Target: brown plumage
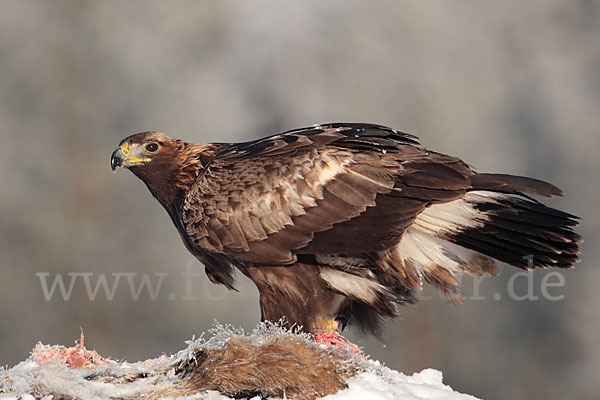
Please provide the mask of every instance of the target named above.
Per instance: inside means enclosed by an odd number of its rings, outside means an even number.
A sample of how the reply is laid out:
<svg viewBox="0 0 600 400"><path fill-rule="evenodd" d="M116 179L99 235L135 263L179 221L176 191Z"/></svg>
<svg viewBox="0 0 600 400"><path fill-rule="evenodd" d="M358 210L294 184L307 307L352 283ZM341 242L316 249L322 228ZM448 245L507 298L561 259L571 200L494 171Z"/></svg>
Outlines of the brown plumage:
<svg viewBox="0 0 600 400"><path fill-rule="evenodd" d="M478 174L459 158L430 151L419 146L416 137L378 125L349 123L332 123L294 130L246 143L189 144L157 132L138 133L123 140L111 159L112 168L125 166L146 183L151 192L169 213L188 250L202 262L211 281L232 288L234 267L253 280L259 289L262 318L268 320L285 319L311 330L317 321L333 316L358 325L364 330L377 334L379 317L397 317L396 305L414 301L411 292L429 283L454 300L460 301L455 275L460 273L473 275L497 274L496 259L521 268L542 267L570 268L578 259L580 237L571 228L577 224L577 217L545 206L524 193L546 196L561 195L561 191L551 184L530 178L496 174ZM523 257L533 255L533 264Z"/></svg>

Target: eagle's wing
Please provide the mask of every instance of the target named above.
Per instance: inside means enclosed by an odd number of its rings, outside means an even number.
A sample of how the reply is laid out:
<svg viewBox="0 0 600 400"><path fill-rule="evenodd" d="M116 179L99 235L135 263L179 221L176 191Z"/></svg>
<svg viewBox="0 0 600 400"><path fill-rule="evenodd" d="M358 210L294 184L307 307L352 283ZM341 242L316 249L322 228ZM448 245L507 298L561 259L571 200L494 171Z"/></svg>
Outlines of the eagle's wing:
<svg viewBox="0 0 600 400"><path fill-rule="evenodd" d="M327 124L291 131L252 142L232 145L208 164L185 198L181 218L187 234L194 244L212 252L225 253L246 261L263 264L289 264L295 262L297 253L326 254L351 254L384 250L397 244L406 228L424 208L433 203L450 201L462 197L471 186L469 178L474 172L460 159L424 150L417 144L416 137L377 125L363 124Z"/></svg>

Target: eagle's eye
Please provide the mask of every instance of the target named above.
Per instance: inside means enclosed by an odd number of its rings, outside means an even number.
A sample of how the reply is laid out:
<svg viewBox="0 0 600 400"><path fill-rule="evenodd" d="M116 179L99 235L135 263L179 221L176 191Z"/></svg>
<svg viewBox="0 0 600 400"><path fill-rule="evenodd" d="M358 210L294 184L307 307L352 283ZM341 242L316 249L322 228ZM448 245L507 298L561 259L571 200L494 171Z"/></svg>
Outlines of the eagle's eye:
<svg viewBox="0 0 600 400"><path fill-rule="evenodd" d="M146 151L151 152L156 152L158 149L158 144L156 143L149 143L145 145L145 147Z"/></svg>

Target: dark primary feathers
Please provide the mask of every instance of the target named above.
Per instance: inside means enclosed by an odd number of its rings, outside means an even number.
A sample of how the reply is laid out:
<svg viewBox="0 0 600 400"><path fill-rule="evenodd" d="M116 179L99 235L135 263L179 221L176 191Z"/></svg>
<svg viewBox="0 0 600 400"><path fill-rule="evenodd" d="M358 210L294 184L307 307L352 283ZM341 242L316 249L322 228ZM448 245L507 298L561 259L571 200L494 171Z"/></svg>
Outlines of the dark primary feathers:
<svg viewBox="0 0 600 400"><path fill-rule="evenodd" d="M578 259L580 237L571 228L577 224L577 217L544 205L526 194L546 196L561 195L560 189L543 181L510 175L477 173L458 158L420 148L417 137L378 125L347 123L332 123L299 129L244 143L189 144L156 132L142 133L125 138L112 156L112 167L125 166L144 181L152 193L168 211L186 246L206 267L207 274L213 282L233 287L233 268L237 268L252 279L259 289L263 319L276 320L282 317L311 331L317 321L333 316L341 317L377 334L379 317L397 317L397 304L413 302L412 292L427 282L454 300L460 302L456 274L497 274L496 259L521 268L546 267L570 268Z"/></svg>

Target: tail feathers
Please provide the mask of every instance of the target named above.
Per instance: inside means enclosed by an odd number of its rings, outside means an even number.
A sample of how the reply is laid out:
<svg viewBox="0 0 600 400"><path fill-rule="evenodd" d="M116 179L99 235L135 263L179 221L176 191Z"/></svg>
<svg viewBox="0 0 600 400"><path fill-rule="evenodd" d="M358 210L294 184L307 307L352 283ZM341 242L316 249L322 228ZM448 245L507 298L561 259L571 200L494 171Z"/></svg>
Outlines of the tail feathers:
<svg viewBox="0 0 600 400"><path fill-rule="evenodd" d="M469 193L464 199L480 214L481 223L474 227L464 227L448 236L448 240L459 245L524 269L553 267L570 268L579 260L579 244L581 237L571 229L578 224L578 217L546 206L534 200L518 195L508 195L477 191Z"/></svg>
<svg viewBox="0 0 600 400"><path fill-rule="evenodd" d="M470 177L471 183L473 190L485 190L512 193L526 193L543 196L550 197L554 195L559 196L563 194L561 189L549 183L535 179L526 177L503 174L478 173Z"/></svg>
<svg viewBox="0 0 600 400"><path fill-rule="evenodd" d="M523 195L483 191L471 191L462 198L451 202L431 205L417 217L414 224L405 231L399 244L392 249L380 253L378 265L408 287L420 288L423 281L430 283L454 300L459 301L458 290L454 276L459 273L465 274L496 274L498 270L493 259L501 261L523 269L555 267L570 268L578 261L580 236L573 231L572 227L578 224L578 217L546 206Z"/></svg>

